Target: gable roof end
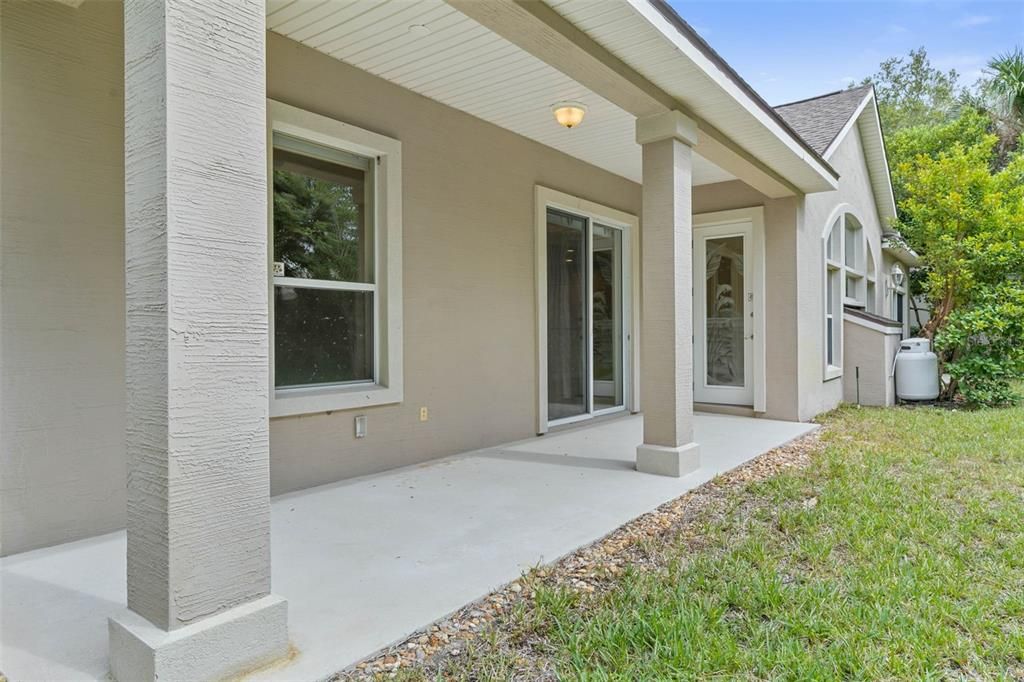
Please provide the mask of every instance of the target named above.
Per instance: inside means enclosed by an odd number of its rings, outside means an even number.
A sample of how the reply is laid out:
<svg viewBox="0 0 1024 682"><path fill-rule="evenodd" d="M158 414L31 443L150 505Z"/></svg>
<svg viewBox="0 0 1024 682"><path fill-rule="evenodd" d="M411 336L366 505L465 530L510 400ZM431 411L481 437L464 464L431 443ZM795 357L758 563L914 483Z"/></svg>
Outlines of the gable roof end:
<svg viewBox="0 0 1024 682"><path fill-rule="evenodd" d="M878 212L884 226L896 216L896 207L877 103L873 86L866 85L782 105L775 110L828 161L848 133L856 126L860 134L864 155Z"/></svg>
<svg viewBox="0 0 1024 682"><path fill-rule="evenodd" d="M819 154L824 156L855 113L859 110L865 99L872 90L872 86L868 85L842 91L838 91L774 107L780 116Z"/></svg>

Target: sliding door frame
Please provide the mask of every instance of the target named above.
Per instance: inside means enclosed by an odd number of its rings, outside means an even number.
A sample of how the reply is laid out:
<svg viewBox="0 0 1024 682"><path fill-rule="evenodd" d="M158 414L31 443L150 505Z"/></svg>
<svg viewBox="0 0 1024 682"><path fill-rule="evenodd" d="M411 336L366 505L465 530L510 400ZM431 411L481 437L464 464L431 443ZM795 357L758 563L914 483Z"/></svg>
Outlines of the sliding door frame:
<svg viewBox="0 0 1024 682"><path fill-rule="evenodd" d="M537 342L537 434L544 434L552 427L586 420L600 415L628 411L634 413L639 412L639 324L640 294L638 282L639 266L639 222L637 216L538 185L535 189L535 267ZM587 281L587 410L585 414L552 421L548 420L548 369L547 346L548 337L547 300L547 212L550 208L586 219ZM593 374L593 228L595 223L622 231L622 334L623 406L594 410Z"/></svg>

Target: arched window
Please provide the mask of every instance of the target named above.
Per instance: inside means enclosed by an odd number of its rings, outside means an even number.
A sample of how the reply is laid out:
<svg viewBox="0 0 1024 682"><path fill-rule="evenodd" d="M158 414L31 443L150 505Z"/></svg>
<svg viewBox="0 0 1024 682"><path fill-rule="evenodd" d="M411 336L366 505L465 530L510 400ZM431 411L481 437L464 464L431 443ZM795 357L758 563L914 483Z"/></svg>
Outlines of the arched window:
<svg viewBox="0 0 1024 682"><path fill-rule="evenodd" d="M826 289L824 320L824 376L826 380L842 376L842 311L844 305L861 307L873 312L875 292L875 268L874 259L868 248L862 223L850 212L840 212L838 216L832 221L824 235L824 269Z"/></svg>

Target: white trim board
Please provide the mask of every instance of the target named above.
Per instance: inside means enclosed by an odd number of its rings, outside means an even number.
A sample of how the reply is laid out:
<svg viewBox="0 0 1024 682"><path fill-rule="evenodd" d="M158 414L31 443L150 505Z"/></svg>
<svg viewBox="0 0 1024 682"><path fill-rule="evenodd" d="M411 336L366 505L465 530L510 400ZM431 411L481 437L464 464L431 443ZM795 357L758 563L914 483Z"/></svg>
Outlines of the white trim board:
<svg viewBox="0 0 1024 682"><path fill-rule="evenodd" d="M822 155L826 161L830 161L832 156L855 125L861 134L865 165L868 169L869 178L877 209L884 232L886 221L896 217L896 208L884 139L873 89L864 98ZM870 105L870 119L863 115Z"/></svg>
<svg viewBox="0 0 1024 682"><path fill-rule="evenodd" d="M754 318L752 327L754 336L752 380L753 380L753 408L755 412L766 412L766 324L765 237L764 211L763 206L744 208L693 215L693 230L702 228L740 223L748 223L752 224L753 270L751 276L755 299L753 303Z"/></svg>
<svg viewBox="0 0 1024 682"><path fill-rule="evenodd" d="M545 245L547 236L547 209L551 207L588 218L597 222L621 228L626 232L623 242L623 257L628 266L628 277L623 277L623 296L628 319L629 340L624 365L627 375L624 381L626 410L634 413L640 411L639 396L639 323L640 298L639 283L639 221L637 216L543 186L535 185L535 298L537 326L537 395L536 431L539 436L549 431L547 383L547 258ZM584 420L606 413L602 412L559 421L559 425Z"/></svg>
<svg viewBox="0 0 1024 682"><path fill-rule="evenodd" d="M400 403L403 399L402 224L401 142L397 140L279 102L268 99L267 145L268 183L268 268L270 334L274 330L273 223L273 133L278 132L328 147L376 159L374 233L376 294L375 299L375 381L348 385L328 385L305 388L276 389L274 377L274 339L270 338L269 351L270 370L269 374L270 416L276 417L363 408L376 405ZM351 289L367 288L360 285L349 285Z"/></svg>

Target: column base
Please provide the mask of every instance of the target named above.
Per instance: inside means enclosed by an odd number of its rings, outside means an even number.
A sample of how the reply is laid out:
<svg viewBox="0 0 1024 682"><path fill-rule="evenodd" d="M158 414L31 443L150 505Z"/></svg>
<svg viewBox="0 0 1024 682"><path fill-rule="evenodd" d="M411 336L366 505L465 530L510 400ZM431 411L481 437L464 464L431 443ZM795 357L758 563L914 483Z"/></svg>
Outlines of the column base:
<svg viewBox="0 0 1024 682"><path fill-rule="evenodd" d="M637 471L651 474L674 477L682 477L698 469L700 465L699 445L693 442L677 447L670 447L642 444L637 447L636 464Z"/></svg>
<svg viewBox="0 0 1024 682"><path fill-rule="evenodd" d="M109 661L113 679L120 682L217 680L239 675L262 666L287 655L289 648L287 625L287 601L274 595L269 595L189 625L167 632L130 610L109 619Z"/></svg>

